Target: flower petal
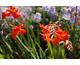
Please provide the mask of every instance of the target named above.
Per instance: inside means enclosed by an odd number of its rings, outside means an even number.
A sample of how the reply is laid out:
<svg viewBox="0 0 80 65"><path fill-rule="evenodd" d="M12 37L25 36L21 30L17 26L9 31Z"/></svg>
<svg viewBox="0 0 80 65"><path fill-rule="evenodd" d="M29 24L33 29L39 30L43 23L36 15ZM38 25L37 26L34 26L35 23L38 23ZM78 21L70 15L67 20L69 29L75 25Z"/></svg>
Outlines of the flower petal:
<svg viewBox="0 0 80 65"><path fill-rule="evenodd" d="M14 10L15 8L15 6L10 6L11 10Z"/></svg>
<svg viewBox="0 0 80 65"><path fill-rule="evenodd" d="M23 26L23 24L21 22L18 27L21 29Z"/></svg>
<svg viewBox="0 0 80 65"><path fill-rule="evenodd" d="M26 30L22 29L20 31L21 34L25 34L26 32Z"/></svg>
<svg viewBox="0 0 80 65"><path fill-rule="evenodd" d="M8 13L7 16L10 16L11 14L12 13Z"/></svg>
<svg viewBox="0 0 80 65"><path fill-rule="evenodd" d="M13 33L15 30L16 29L12 29Z"/></svg>
<svg viewBox="0 0 80 65"><path fill-rule="evenodd" d="M13 40L19 33L20 32L13 32L11 36L12 36Z"/></svg>
<svg viewBox="0 0 80 65"><path fill-rule="evenodd" d="M43 24L40 24L39 22L39 27L42 28L44 28Z"/></svg>
<svg viewBox="0 0 80 65"><path fill-rule="evenodd" d="M80 25L80 22L76 23Z"/></svg>

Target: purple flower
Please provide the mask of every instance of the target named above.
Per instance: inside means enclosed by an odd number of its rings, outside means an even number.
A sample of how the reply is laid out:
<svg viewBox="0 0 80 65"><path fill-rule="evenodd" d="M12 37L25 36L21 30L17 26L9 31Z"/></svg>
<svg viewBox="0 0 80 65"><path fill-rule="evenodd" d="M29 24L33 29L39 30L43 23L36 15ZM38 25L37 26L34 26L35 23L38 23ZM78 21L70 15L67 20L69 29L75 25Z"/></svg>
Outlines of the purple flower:
<svg viewBox="0 0 80 65"><path fill-rule="evenodd" d="M61 8L61 12L65 13L69 11L68 10L66 7L62 7L64 8Z"/></svg>
<svg viewBox="0 0 80 65"><path fill-rule="evenodd" d="M33 25L29 25L29 28L33 29L35 27Z"/></svg>
<svg viewBox="0 0 80 65"><path fill-rule="evenodd" d="M33 17L32 15L32 19L37 23L39 23L41 19L41 15L38 11Z"/></svg>
<svg viewBox="0 0 80 65"><path fill-rule="evenodd" d="M27 12L20 11L21 16L24 21L29 19L29 15L28 17Z"/></svg>
<svg viewBox="0 0 80 65"><path fill-rule="evenodd" d="M55 12L56 11L56 7L55 6L51 6L51 9Z"/></svg>
<svg viewBox="0 0 80 65"><path fill-rule="evenodd" d="M3 26L7 23L5 22L0 25Z"/></svg>
<svg viewBox="0 0 80 65"><path fill-rule="evenodd" d="M58 16L57 12L52 10L52 9L48 11L47 10L47 14L51 17L53 18L54 17Z"/></svg>
<svg viewBox="0 0 80 65"><path fill-rule="evenodd" d="M72 10L73 15L75 12L76 14L76 7L78 6L71 6ZM78 9L77 8L77 10L78 10Z"/></svg>
<svg viewBox="0 0 80 65"><path fill-rule="evenodd" d="M69 14L72 10L72 8L70 7L68 7L68 12Z"/></svg>
<svg viewBox="0 0 80 65"><path fill-rule="evenodd" d="M40 7L36 10L39 11L43 10L42 9L42 7Z"/></svg>
<svg viewBox="0 0 80 65"><path fill-rule="evenodd" d="M35 14L32 14L31 17L33 19Z"/></svg>
<svg viewBox="0 0 80 65"><path fill-rule="evenodd" d="M9 8L6 7L1 7L1 12L7 11L5 10Z"/></svg>
<svg viewBox="0 0 80 65"><path fill-rule="evenodd" d="M70 23L73 23L74 26L75 20L75 16L70 19Z"/></svg>
<svg viewBox="0 0 80 65"><path fill-rule="evenodd" d="M20 8L24 8L26 6L20 6Z"/></svg>
<svg viewBox="0 0 80 65"><path fill-rule="evenodd" d="M48 18L46 18L46 21L48 21Z"/></svg>
<svg viewBox="0 0 80 65"><path fill-rule="evenodd" d="M49 11L51 8L51 6L46 6L44 7L45 11Z"/></svg>
<svg viewBox="0 0 80 65"><path fill-rule="evenodd" d="M4 29L8 27L6 26L5 24Z"/></svg>
<svg viewBox="0 0 80 65"><path fill-rule="evenodd" d="M27 8L28 13L29 12L32 12L32 7L31 6Z"/></svg>
<svg viewBox="0 0 80 65"><path fill-rule="evenodd" d="M10 15L8 19L10 21L14 21L14 19L12 15Z"/></svg>
<svg viewBox="0 0 80 65"><path fill-rule="evenodd" d="M70 13L65 13L64 15L63 13L63 18L66 20L70 20Z"/></svg>
<svg viewBox="0 0 80 65"><path fill-rule="evenodd" d="M55 7L56 6L51 6L51 7L47 12L48 15L53 18L59 15L57 13Z"/></svg>
<svg viewBox="0 0 80 65"><path fill-rule="evenodd" d="M1 35L3 35L3 31L4 30L0 31Z"/></svg>

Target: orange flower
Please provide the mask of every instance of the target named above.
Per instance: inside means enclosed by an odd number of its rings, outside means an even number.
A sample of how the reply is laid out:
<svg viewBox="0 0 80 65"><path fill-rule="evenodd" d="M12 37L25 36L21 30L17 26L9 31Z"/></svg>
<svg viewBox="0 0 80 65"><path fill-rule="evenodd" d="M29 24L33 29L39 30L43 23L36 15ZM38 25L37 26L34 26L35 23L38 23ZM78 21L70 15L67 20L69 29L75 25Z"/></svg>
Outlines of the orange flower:
<svg viewBox="0 0 80 65"><path fill-rule="evenodd" d="M39 27L42 28L44 28L43 24L40 24L39 22Z"/></svg>
<svg viewBox="0 0 80 65"><path fill-rule="evenodd" d="M13 19L17 18L16 19L20 16L22 15L17 11L19 10L15 10L15 6L10 6L10 9L7 9L6 12L10 12L6 15L9 16L12 14L12 16L15 18Z"/></svg>
<svg viewBox="0 0 80 65"><path fill-rule="evenodd" d="M56 25L56 32L60 34L61 33L64 31L57 26L59 25Z"/></svg>
<svg viewBox="0 0 80 65"><path fill-rule="evenodd" d="M44 34L40 33L43 37L42 36L43 41L51 42L50 41L50 39L48 34Z"/></svg>
<svg viewBox="0 0 80 65"><path fill-rule="evenodd" d="M59 45L55 43L59 43L60 41L61 40L65 42L66 42L67 38L68 40L68 35L69 37L71 36L67 34L67 31L63 31L62 29L57 26L59 25L48 24L50 25L43 26L43 24L39 24L40 27L43 28L41 31L43 34L39 33L44 37L41 38L45 41L50 42L51 41L55 46Z"/></svg>
<svg viewBox="0 0 80 65"><path fill-rule="evenodd" d="M56 35L54 36L65 42L68 38L69 34L68 36L67 31L62 32L61 34L57 33L53 34Z"/></svg>
<svg viewBox="0 0 80 65"><path fill-rule="evenodd" d="M18 19L16 18L21 17L21 14L17 11L19 10L15 10L15 6L10 6L10 9L6 9L6 13L5 11L6 15L3 16L3 13L2 15L2 19L6 18L6 16L10 16L12 13L12 17L13 15L14 19Z"/></svg>
<svg viewBox="0 0 80 65"><path fill-rule="evenodd" d="M67 34L67 31L64 31L57 26L56 27L56 31L55 35L54 33L55 37L61 38L59 39L65 42L68 38L68 35L70 38L70 35Z"/></svg>
<svg viewBox="0 0 80 65"><path fill-rule="evenodd" d="M40 31L45 34L50 34L49 26L51 25L43 26L43 24L39 24L40 28L44 28Z"/></svg>
<svg viewBox="0 0 80 65"><path fill-rule="evenodd" d="M2 12L2 20L6 18L7 14L6 12Z"/></svg>
<svg viewBox="0 0 80 65"><path fill-rule="evenodd" d="M60 42L60 39L58 38L54 39L51 40L51 42L56 46L59 44L55 44Z"/></svg>
<svg viewBox="0 0 80 65"><path fill-rule="evenodd" d="M11 36L13 37L11 38L15 38L19 33L20 31L21 34L25 34L26 32L26 30L20 28L24 27L22 26L24 25L20 23L18 27L16 25L14 29L12 29L13 32Z"/></svg>

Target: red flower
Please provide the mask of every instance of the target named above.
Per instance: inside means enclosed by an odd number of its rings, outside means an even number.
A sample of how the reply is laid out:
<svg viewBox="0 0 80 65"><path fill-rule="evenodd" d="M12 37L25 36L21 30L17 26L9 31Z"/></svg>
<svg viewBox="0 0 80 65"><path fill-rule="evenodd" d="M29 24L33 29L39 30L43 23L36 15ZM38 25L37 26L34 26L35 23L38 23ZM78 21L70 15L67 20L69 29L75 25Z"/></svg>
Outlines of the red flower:
<svg viewBox="0 0 80 65"><path fill-rule="evenodd" d="M64 31L61 29L60 29L56 24L56 32L60 34Z"/></svg>
<svg viewBox="0 0 80 65"><path fill-rule="evenodd" d="M62 32L61 34L57 33L53 34L56 35L54 36L65 42L68 38L67 31Z"/></svg>
<svg viewBox="0 0 80 65"><path fill-rule="evenodd" d="M61 40L65 42L66 42L67 38L68 40L68 35L69 37L71 36L67 34L67 31L63 31L62 29L57 26L59 25L48 24L50 25L43 26L43 24L39 24L39 26L43 29L40 31L44 34L39 33L44 37L41 38L45 41L50 42L51 41L55 46L59 45L55 43L59 43L60 41Z"/></svg>
<svg viewBox="0 0 80 65"><path fill-rule="evenodd" d="M7 14L6 12L2 12L2 20L6 18Z"/></svg>
<svg viewBox="0 0 80 65"><path fill-rule="evenodd" d="M22 26L24 25L20 23L18 27L16 25L14 29L12 29L13 33L12 34L12 38L15 38L19 33L20 31L21 34L25 34L26 32L26 30L20 28L24 27Z"/></svg>
<svg viewBox="0 0 80 65"><path fill-rule="evenodd" d="M45 26L42 25L44 24L39 24L40 28L44 28L40 31L43 32L45 34L50 34L50 29L49 31L50 24Z"/></svg>
<svg viewBox="0 0 80 65"><path fill-rule="evenodd" d="M50 39L48 34L44 34L40 33L43 37L42 36L43 41L51 42L50 41Z"/></svg>
<svg viewBox="0 0 80 65"><path fill-rule="evenodd" d="M6 9L6 13L5 11L6 15L4 14L2 14L2 19L6 18L6 16L10 16L12 13L12 17L13 15L14 19L18 19L16 18L21 17L21 14L17 11L19 10L15 10L15 6L10 6L10 9ZM4 16L3 17L3 15L4 15Z"/></svg>
<svg viewBox="0 0 80 65"><path fill-rule="evenodd" d="M22 15L17 11L19 10L15 10L15 6L10 6L10 9L6 9L6 12L10 12L6 15L9 16L12 14L12 16L15 18L13 19L17 18L16 19Z"/></svg>
<svg viewBox="0 0 80 65"><path fill-rule="evenodd" d="M60 39L58 38L54 38L56 39L52 39L51 42L56 46L59 44L55 44L60 42Z"/></svg>
<svg viewBox="0 0 80 65"><path fill-rule="evenodd" d="M39 22L39 27L42 28L44 28L43 24L40 24Z"/></svg>

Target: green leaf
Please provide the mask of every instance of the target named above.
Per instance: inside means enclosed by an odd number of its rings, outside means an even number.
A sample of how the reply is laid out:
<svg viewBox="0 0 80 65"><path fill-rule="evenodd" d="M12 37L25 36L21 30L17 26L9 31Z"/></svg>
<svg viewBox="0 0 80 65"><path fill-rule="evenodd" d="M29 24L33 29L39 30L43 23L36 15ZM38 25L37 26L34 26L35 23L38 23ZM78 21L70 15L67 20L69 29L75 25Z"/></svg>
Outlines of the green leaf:
<svg viewBox="0 0 80 65"><path fill-rule="evenodd" d="M0 53L0 59L4 59L2 55Z"/></svg>

